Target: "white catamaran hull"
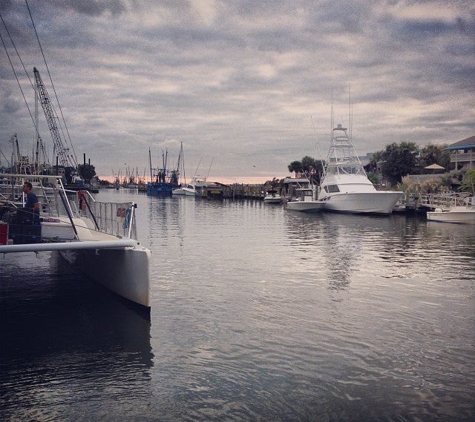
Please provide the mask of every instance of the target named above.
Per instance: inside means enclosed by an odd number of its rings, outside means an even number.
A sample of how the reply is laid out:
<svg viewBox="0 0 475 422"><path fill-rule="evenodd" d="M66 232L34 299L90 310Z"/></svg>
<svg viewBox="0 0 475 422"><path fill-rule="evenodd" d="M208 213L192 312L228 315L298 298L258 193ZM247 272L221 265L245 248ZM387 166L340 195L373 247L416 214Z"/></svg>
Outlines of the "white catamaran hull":
<svg viewBox="0 0 475 422"><path fill-rule="evenodd" d="M139 248L113 249L103 249L99 250L93 249L68 250L60 251L61 256L72 266L78 271L91 278L113 292L123 297L146 307L150 307L149 268L150 251L147 248Z"/></svg>
<svg viewBox="0 0 475 422"><path fill-rule="evenodd" d="M342 193L334 194L325 198L325 203L324 207L325 211L329 211L346 213L365 214L373 214L388 215L392 213L397 202L403 194L400 192L392 192L377 191L371 192Z"/></svg>

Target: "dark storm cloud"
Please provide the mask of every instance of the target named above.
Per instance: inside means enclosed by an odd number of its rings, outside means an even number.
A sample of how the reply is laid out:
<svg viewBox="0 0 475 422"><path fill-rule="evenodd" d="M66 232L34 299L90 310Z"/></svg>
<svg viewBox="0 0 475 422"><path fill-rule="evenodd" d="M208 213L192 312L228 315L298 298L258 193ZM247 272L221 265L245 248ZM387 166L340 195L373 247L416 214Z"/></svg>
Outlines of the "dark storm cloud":
<svg viewBox="0 0 475 422"><path fill-rule="evenodd" d="M119 15L127 10L126 1L118 0L54 0L50 2L52 8L65 9L70 9L80 14L91 16L100 16L106 13L109 13L113 15Z"/></svg>

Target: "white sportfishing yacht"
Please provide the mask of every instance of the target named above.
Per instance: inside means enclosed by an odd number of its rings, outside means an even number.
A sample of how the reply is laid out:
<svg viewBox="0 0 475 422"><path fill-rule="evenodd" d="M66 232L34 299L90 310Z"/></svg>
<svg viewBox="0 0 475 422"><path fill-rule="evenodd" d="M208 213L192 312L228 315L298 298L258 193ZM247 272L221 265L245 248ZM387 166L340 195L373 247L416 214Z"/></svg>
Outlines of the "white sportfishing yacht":
<svg viewBox="0 0 475 422"><path fill-rule="evenodd" d="M184 185L181 187L173 190L173 195L193 196L196 196L196 185L192 182Z"/></svg>
<svg viewBox="0 0 475 422"><path fill-rule="evenodd" d="M97 202L88 191L69 191L64 188L61 177L50 176L2 174L4 178L11 180L12 184L20 186L26 181L31 181L41 207L39 218L21 207L21 203L11 197L10 190L3 195L0 204L0 254L12 254L32 252L57 251L77 270L119 295L146 308L150 308L150 291L149 272L150 250L142 246L137 239L136 231L135 204L131 202L125 203L113 203Z"/></svg>
<svg viewBox="0 0 475 422"><path fill-rule="evenodd" d="M354 149L352 142L347 133L347 129L339 124L333 130L331 144L319 189L318 199L324 203L324 210L338 212L372 214L388 215L392 213L396 203L404 193L393 191L377 191L369 179Z"/></svg>

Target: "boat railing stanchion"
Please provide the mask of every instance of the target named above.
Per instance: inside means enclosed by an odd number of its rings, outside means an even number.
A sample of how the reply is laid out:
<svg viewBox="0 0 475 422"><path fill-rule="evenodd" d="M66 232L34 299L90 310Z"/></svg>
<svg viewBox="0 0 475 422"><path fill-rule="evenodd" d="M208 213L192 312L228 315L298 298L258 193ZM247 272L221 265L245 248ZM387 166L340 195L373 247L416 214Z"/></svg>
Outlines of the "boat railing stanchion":
<svg viewBox="0 0 475 422"><path fill-rule="evenodd" d="M130 218L128 230L128 237L131 238L132 230L132 229L135 224L135 210L137 206L134 202L132 202L130 210Z"/></svg>
<svg viewBox="0 0 475 422"><path fill-rule="evenodd" d="M61 187L61 190L58 191L59 196L62 202L69 219L77 240L79 240L77 229L74 223L73 216L73 212L70 204L68 200L67 195L61 180L59 177L58 180Z"/></svg>

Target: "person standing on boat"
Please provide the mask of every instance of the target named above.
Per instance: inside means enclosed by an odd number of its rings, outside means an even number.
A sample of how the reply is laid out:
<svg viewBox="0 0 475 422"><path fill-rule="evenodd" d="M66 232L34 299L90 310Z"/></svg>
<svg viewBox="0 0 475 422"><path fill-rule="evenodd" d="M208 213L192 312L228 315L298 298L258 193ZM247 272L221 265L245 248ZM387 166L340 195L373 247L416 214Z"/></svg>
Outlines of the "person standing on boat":
<svg viewBox="0 0 475 422"><path fill-rule="evenodd" d="M23 187L23 192L26 196L26 202L24 206L25 210L33 215L33 220L38 220L40 211L40 206L36 194L32 192L32 184L29 182L24 182Z"/></svg>

